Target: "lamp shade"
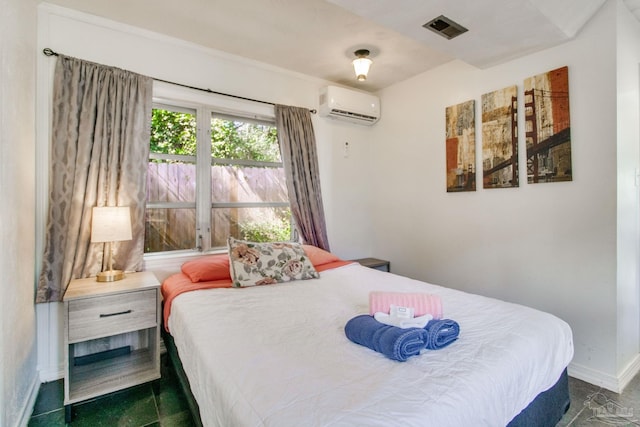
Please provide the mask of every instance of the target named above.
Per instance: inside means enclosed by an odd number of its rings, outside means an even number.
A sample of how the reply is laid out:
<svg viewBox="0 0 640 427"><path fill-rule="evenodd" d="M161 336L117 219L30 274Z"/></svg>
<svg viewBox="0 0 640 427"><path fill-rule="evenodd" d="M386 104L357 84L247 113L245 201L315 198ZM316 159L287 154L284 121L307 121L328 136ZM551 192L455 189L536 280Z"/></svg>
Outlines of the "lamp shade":
<svg viewBox="0 0 640 427"><path fill-rule="evenodd" d="M360 49L354 52L357 58L352 61L357 80L362 81L366 80L372 60L367 57L371 53L366 49Z"/></svg>
<svg viewBox="0 0 640 427"><path fill-rule="evenodd" d="M91 242L109 242L131 240L132 236L130 210L128 206L123 207L94 207L92 213Z"/></svg>

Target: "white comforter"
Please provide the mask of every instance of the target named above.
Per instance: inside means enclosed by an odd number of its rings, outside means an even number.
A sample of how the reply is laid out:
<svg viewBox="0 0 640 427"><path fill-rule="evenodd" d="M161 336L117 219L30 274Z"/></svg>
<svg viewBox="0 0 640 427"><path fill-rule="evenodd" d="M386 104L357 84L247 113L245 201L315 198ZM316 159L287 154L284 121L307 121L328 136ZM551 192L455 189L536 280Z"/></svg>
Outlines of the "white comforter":
<svg viewBox="0 0 640 427"><path fill-rule="evenodd" d="M321 273L321 279L241 289L214 289L185 293L174 299L169 324L205 426L241 427L246 426L490 426L504 426L539 394L554 384L573 356L572 334L569 325L552 315L522 306L425 283L353 264ZM426 350L405 362L392 361L368 348L351 343L345 336L344 325L353 316L368 312L368 293L373 290L434 293L441 296L445 318L456 320L460 326L460 338L448 347L433 351Z"/></svg>

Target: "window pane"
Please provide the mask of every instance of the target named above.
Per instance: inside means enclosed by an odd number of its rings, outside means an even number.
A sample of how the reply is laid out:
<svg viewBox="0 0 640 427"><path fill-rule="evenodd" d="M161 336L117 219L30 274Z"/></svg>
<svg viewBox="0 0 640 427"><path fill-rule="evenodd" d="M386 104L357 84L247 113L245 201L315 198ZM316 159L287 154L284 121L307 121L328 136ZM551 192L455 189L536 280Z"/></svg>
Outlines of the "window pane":
<svg viewBox="0 0 640 427"><path fill-rule="evenodd" d="M213 158L250 160L268 162L281 162L279 146L277 140L277 131L275 126L262 123L253 123L240 118L234 119L211 117L211 136L212 150L211 154Z"/></svg>
<svg viewBox="0 0 640 427"><path fill-rule="evenodd" d="M154 160L149 162L148 166L147 183L147 203L152 202L195 202L196 198L196 165L191 162L186 162L174 160Z"/></svg>
<svg viewBox="0 0 640 427"><path fill-rule="evenodd" d="M286 187L285 175L282 167L277 168L271 167L231 166L216 165L211 167L211 175L212 203L224 203L233 202L247 203L266 202L283 202L288 203L288 193Z"/></svg>
<svg viewBox="0 0 640 427"><path fill-rule="evenodd" d="M145 253L188 249L192 249L196 247L196 221L195 208L191 209L147 208L145 218Z"/></svg>
<svg viewBox="0 0 640 427"><path fill-rule="evenodd" d="M152 109L151 138L150 151L153 153L172 154L189 155L196 156L196 132L197 130L195 113L182 111L172 111L167 109L157 108Z"/></svg>
<svg viewBox="0 0 640 427"><path fill-rule="evenodd" d="M273 241L284 241L291 240L291 215L289 207L266 207L262 208L212 208L212 231L211 235L212 247L225 247L228 235L240 239L262 242Z"/></svg>
<svg viewBox="0 0 640 427"><path fill-rule="evenodd" d="M150 148L150 159L148 164L145 230L145 253L189 249L196 248L196 216L195 212L196 192L196 141L197 131L195 111L177 107L156 105L152 112ZM162 205L153 207L153 203Z"/></svg>

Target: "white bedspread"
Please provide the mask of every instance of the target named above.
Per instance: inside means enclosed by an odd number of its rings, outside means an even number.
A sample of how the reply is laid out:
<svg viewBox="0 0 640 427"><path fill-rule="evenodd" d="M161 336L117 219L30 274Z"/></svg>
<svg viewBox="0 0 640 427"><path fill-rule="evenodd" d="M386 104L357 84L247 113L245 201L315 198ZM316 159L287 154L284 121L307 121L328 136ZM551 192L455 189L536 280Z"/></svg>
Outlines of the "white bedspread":
<svg viewBox="0 0 640 427"><path fill-rule="evenodd" d="M185 293L174 299L169 325L199 407L204 426L242 427L247 426L492 426L504 426L540 393L554 385L573 356L572 334L569 326L555 316L526 307L417 281L353 264L321 273L321 279L241 289L214 289ZM434 293L442 297L444 318L456 320L460 326L460 338L448 347L433 351L426 350L405 362L392 361L368 348L354 344L345 337L344 324L355 315L368 313L368 293L373 290Z"/></svg>

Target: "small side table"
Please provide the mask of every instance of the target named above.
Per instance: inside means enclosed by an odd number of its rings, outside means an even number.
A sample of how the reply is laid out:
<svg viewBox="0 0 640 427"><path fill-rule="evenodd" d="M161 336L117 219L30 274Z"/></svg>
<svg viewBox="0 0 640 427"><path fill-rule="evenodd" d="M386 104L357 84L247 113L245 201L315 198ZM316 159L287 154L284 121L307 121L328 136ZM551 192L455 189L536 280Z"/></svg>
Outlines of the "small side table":
<svg viewBox="0 0 640 427"><path fill-rule="evenodd" d="M72 404L160 378L160 283L151 271L135 273L128 273L123 280L112 282L97 282L95 278L77 279L70 282L63 299L65 324L64 335L65 373L64 390L65 422L72 422Z"/></svg>
<svg viewBox="0 0 640 427"><path fill-rule="evenodd" d="M357 262L362 265L366 267L373 268L381 271L390 272L390 261L373 258L363 258L359 259L355 259L351 261Z"/></svg>

